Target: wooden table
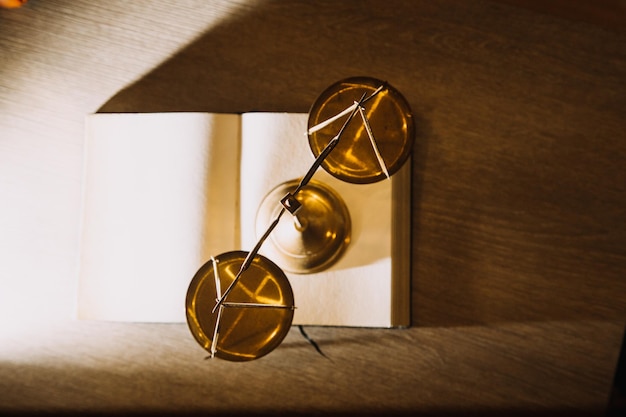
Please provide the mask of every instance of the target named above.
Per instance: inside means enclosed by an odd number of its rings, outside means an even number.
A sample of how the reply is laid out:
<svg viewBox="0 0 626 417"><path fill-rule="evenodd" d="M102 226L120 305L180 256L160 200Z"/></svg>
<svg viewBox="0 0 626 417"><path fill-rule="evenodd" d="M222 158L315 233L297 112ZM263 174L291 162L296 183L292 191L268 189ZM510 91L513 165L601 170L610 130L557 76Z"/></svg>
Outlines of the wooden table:
<svg viewBox="0 0 626 417"><path fill-rule="evenodd" d="M19 10L0 10L0 413L48 410L60 412L155 412L392 414L420 412L433 415L603 414L609 398L626 318L626 33L615 26L568 19L503 2L439 0L435 1L299 2L279 1L149 2L31 1ZM307 330L331 359L320 357L294 328L276 351L258 361L242 364L203 360L204 354L184 325L130 324L73 321L79 229L84 115L95 112L207 111L212 112L277 111L306 112L317 95L332 82L358 74L387 80L407 97L419 125L413 159L412 327L401 331L314 327Z"/></svg>

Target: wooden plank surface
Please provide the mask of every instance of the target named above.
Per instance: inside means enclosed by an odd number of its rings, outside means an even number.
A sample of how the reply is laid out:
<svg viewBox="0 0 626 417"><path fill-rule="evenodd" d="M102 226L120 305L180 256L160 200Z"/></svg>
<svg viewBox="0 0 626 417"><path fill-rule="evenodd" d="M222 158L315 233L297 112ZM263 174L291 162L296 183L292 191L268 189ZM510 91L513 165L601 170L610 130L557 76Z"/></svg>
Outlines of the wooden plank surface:
<svg viewBox="0 0 626 417"><path fill-rule="evenodd" d="M0 10L0 196L0 411L81 411L294 412L467 414L602 414L606 405L624 328L626 308L626 169L626 90L626 33L613 28L542 13L502 2L476 1L260 2L108 2L32 0L20 10ZM320 357L293 329L281 348L257 362L242 364L206 361L184 325L134 325L72 322L78 237L84 114L100 111L273 111L306 112L318 93L335 80L355 75L368 75L387 80L405 95L419 124L413 160L412 328L404 330L309 329L332 361Z"/></svg>

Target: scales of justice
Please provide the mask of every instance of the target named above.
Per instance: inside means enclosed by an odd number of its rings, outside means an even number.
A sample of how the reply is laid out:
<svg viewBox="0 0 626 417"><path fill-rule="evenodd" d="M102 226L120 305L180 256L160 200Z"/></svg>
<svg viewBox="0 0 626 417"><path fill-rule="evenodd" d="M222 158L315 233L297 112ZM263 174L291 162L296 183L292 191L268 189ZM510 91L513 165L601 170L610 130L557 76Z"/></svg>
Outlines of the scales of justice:
<svg viewBox="0 0 626 417"><path fill-rule="evenodd" d="M213 256L200 268L192 279L186 295L186 316L189 329L198 343L214 357L232 361L247 361L262 357L280 345L291 326L296 305L290 283L283 270L299 274L305 274L325 270L340 258L350 241L351 227L349 211L339 194L323 183L312 178L320 166L333 176L356 186L388 179L401 168L411 153L414 136L413 118L409 105L401 94L387 83L368 77L354 77L337 82L326 89L317 99L309 112L306 136L315 160L303 177L279 185L267 194L258 211L256 221L258 241L250 251L232 251ZM258 253L265 242L265 256Z"/></svg>

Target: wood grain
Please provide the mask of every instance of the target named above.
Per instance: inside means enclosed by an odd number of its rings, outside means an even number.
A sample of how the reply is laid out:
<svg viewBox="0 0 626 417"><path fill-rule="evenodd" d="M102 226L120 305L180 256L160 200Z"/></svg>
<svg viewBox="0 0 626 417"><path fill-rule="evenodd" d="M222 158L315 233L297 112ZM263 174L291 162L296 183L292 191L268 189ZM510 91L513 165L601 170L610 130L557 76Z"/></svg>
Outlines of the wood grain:
<svg viewBox="0 0 626 417"><path fill-rule="evenodd" d="M616 31L623 31L626 27L626 4L621 0L517 0L497 0L501 2L556 16L563 18L595 24Z"/></svg>
<svg viewBox="0 0 626 417"><path fill-rule="evenodd" d="M542 13L504 1L429 1L299 2L277 1L199 2L108 2L32 0L20 10L0 10L0 246L0 324L9 330L0 332L0 411L215 413L299 413L467 415L603 415L607 402L626 318L626 140L626 48L626 33L593 21ZM293 330L277 351L249 365L206 360L184 326L72 322L80 206L83 117L92 112L214 111L218 112L273 111L306 112L317 95L331 83L356 74L385 79L405 95L419 123L413 158L412 328L403 330L312 328L308 331L332 360L323 359Z"/></svg>

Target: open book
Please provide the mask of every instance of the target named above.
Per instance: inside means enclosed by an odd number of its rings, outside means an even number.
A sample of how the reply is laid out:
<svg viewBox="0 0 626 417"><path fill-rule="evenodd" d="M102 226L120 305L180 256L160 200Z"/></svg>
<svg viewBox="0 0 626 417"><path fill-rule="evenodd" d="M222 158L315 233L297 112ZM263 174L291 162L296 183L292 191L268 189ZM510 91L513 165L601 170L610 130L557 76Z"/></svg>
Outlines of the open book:
<svg viewBox="0 0 626 417"><path fill-rule="evenodd" d="M265 196L280 183L303 177L314 160L306 136L307 114L270 113L220 114L206 113L122 113L87 115L77 316L81 319L150 322L185 322L185 293L195 272L212 256L234 250L250 251L257 241L256 213ZM318 169L314 178L327 184L340 194L348 207L352 224L351 242L342 257L327 270L311 274L286 273L293 289L296 308L293 324L378 327L407 326L410 320L410 160L389 180L363 185L345 183Z"/></svg>

